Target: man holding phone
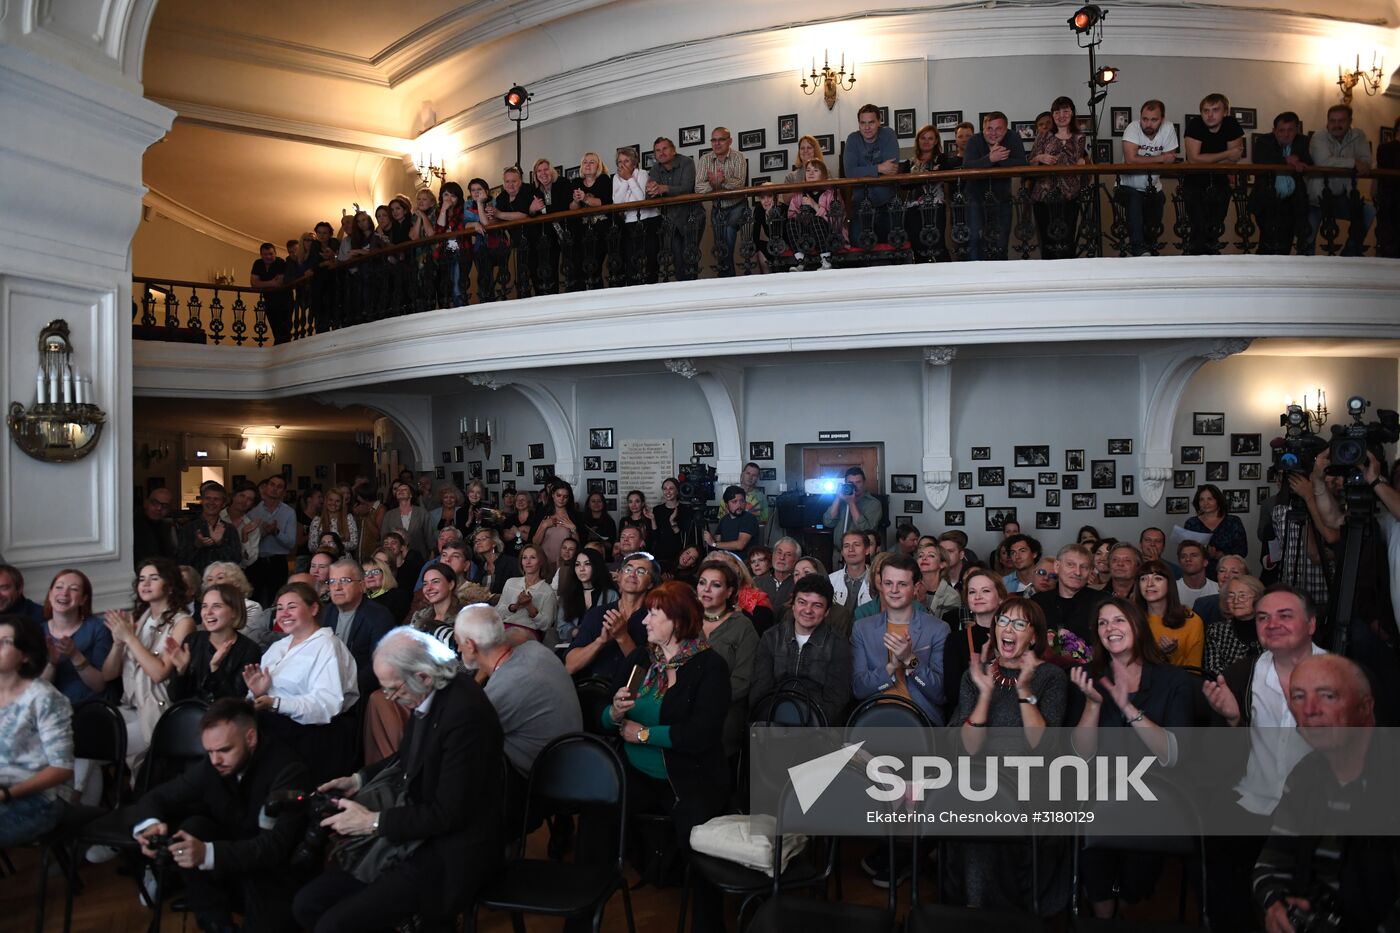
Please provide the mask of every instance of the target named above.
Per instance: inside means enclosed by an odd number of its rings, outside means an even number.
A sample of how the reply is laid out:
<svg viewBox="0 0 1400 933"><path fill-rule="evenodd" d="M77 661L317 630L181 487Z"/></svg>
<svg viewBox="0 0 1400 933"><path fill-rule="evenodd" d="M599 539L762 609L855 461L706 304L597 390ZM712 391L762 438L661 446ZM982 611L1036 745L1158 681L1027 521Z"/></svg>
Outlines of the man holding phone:
<svg viewBox="0 0 1400 933"><path fill-rule="evenodd" d="M866 478L862 467L852 466L845 471L842 485L838 487L837 494L823 516L823 524L832 529L833 543L839 547L843 535L848 531L873 531L879 526L883 517L883 509L878 499L865 492Z"/></svg>

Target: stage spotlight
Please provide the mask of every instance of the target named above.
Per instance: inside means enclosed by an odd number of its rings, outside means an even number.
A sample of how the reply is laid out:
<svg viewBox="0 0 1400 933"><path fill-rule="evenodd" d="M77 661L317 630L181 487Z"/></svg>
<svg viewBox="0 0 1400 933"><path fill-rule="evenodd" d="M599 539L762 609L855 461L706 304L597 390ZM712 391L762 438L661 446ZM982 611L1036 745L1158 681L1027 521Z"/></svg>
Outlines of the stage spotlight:
<svg viewBox="0 0 1400 933"><path fill-rule="evenodd" d="M1091 4L1080 8L1067 21L1075 33L1083 35L1088 33L1099 23L1103 16L1103 12L1099 6Z"/></svg>
<svg viewBox="0 0 1400 933"><path fill-rule="evenodd" d="M508 110L521 110L532 97L523 86L515 85L504 95L504 102Z"/></svg>
<svg viewBox="0 0 1400 933"><path fill-rule="evenodd" d="M1120 71L1116 67L1106 65L1098 68L1094 75L1093 81L1096 86L1101 87L1105 87L1117 81L1120 75Z"/></svg>

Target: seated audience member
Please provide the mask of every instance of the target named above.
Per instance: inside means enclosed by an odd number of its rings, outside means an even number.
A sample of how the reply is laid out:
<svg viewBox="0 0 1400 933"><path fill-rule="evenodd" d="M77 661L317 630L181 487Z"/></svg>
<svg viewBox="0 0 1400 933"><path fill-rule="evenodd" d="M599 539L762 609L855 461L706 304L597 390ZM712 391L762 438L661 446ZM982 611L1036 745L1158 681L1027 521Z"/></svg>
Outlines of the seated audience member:
<svg viewBox="0 0 1400 933"><path fill-rule="evenodd" d="M915 583L919 576L917 564L908 558L896 556L884 561L879 582L883 612L857 621L852 632L852 693L856 702L886 692L912 700L936 726L944 724L943 654L949 631L947 624L928 613L914 601Z"/></svg>
<svg viewBox="0 0 1400 933"><path fill-rule="evenodd" d="M746 566L755 582L759 577L770 573L772 564L772 550L766 546L757 546L751 549L747 555Z"/></svg>
<svg viewBox="0 0 1400 933"><path fill-rule="evenodd" d="M1302 929L1292 911L1299 907L1317 917L1335 913L1339 922L1315 920L1306 927L1357 930L1390 930L1400 912L1396 894L1398 848L1393 800L1394 752L1375 741L1376 712L1372 688L1365 671L1351 659L1332 655L1301 660L1292 673L1288 702L1300 734L1312 750L1288 776L1282 799L1272 815L1272 829L1254 866L1252 890L1255 905L1263 911L1266 931Z"/></svg>
<svg viewBox="0 0 1400 933"><path fill-rule="evenodd" d="M606 606L616 603L618 596L617 588L602 555L593 549L585 548L576 555L573 562L573 572L561 578L558 602L558 622L556 628L558 643L563 646L571 644L585 615L596 606Z"/></svg>
<svg viewBox="0 0 1400 933"><path fill-rule="evenodd" d="M1213 93L1203 98L1199 107L1200 117L1190 116L1184 129L1186 162L1196 164L1210 164L1226 166L1244 161L1244 131L1230 112L1229 100L1223 94ZM1186 253L1196 255L1215 254L1218 250L1231 200L1232 187L1228 173L1186 174L1179 183L1184 195L1191 230Z"/></svg>
<svg viewBox="0 0 1400 933"><path fill-rule="evenodd" d="M501 799L503 744L500 722L486 695L446 646L413 629L401 628L388 635L375 650L373 664L381 691L406 709L413 710L400 752L358 772L320 785L319 791L338 795L341 812L322 822L348 842L337 863L299 891L292 905L300 928L320 932L390 929L416 915L421 930L439 931L453 928L452 918L472 903L499 866L503 851L503 832L496 802Z"/></svg>
<svg viewBox="0 0 1400 933"><path fill-rule="evenodd" d="M843 568L834 572L828 576L834 591L834 602L853 612L859 606L871 600L877 591L878 582L871 579L867 562L864 533L855 530L845 533L840 540L840 553L843 563Z"/></svg>
<svg viewBox="0 0 1400 933"><path fill-rule="evenodd" d="M1038 176L1032 185L1031 193L1042 259L1074 258L1078 251L1079 197L1087 182L1082 175L1060 174ZM1053 125L1047 132L1038 132L1027 162L1032 165L1086 165L1089 159L1088 140L1076 127L1074 102L1070 97L1055 98L1050 111Z"/></svg>
<svg viewBox="0 0 1400 933"><path fill-rule="evenodd" d="M311 770L313 776L338 773L355 758L354 718L351 714L360 696L355 660L346 645L331 630L318 624L322 607L312 590L303 584L288 583L276 596L276 623L289 636L272 643L258 663L247 665L242 674L260 718L260 724L269 741L285 741L292 745Z"/></svg>
<svg viewBox="0 0 1400 933"><path fill-rule="evenodd" d="M1206 849L1207 868L1213 881L1207 895L1207 909L1213 927L1244 930L1254 926L1250 889L1250 874L1272 822L1271 817L1283 795L1286 777L1311 749L1296 729L1298 724L1289 705L1292 675L1304 658L1327 653L1311 641L1318 621L1311 600L1304 594L1281 586L1266 591L1256 602L1256 634L1263 651L1255 658L1243 658L1203 686L1206 698L1218 722L1228 727L1255 728L1243 774L1235 789L1239 795L1238 806L1253 817L1258 831L1247 835L1217 838Z"/></svg>
<svg viewBox="0 0 1400 933"><path fill-rule="evenodd" d="M1226 602L1223 597L1228 583L1235 578L1248 573L1246 561L1237 555L1226 555L1217 562L1214 577L1217 589L1212 595L1203 596L1193 601L1190 606L1202 619L1208 630L1212 623L1225 617Z"/></svg>
<svg viewBox="0 0 1400 933"><path fill-rule="evenodd" d="M760 637L754 661L750 697L750 714L761 714L767 701L779 690L794 690L805 695L822 710L829 725L841 723L851 695L851 648L848 640L825 622L832 605L832 593L829 581L817 574L810 574L793 585L791 615L786 621L771 628Z"/></svg>
<svg viewBox="0 0 1400 933"><path fill-rule="evenodd" d="M1159 650L1145 616L1136 604L1111 595L1098 605L1092 662L1070 670L1070 678L1082 696L1083 710L1071 737L1075 752L1088 759L1096 756L1100 728L1132 728L1146 749L1164 766L1174 767L1177 757L1176 739L1168 730L1192 727L1197 686L1193 678L1168 663ZM1161 869L1160 858L1147 854L1114 852L1099 847L1081 852L1085 885L1095 918L1110 919L1116 915L1119 901L1133 903L1150 897Z"/></svg>
<svg viewBox="0 0 1400 933"><path fill-rule="evenodd" d="M477 531L473 537L473 579L493 595L488 601L495 604L507 580L519 576L520 570L516 557L506 552L506 546L494 529L484 528Z"/></svg>
<svg viewBox="0 0 1400 933"><path fill-rule="evenodd" d="M399 586L406 589L412 585L408 581L417 581L424 563L425 554L409 548L402 532L394 531L385 531L381 538L381 547L390 558L390 567L394 571L396 579L401 581Z"/></svg>
<svg viewBox="0 0 1400 933"><path fill-rule="evenodd" d="M943 618L950 628L950 634L945 645L944 660L945 706L950 709L958 701L953 685L960 685L972 659L981 657L985 645L993 637L998 609L1008 596L1001 577L980 567L971 572L964 582L964 605L944 612Z"/></svg>
<svg viewBox="0 0 1400 933"><path fill-rule="evenodd" d="M463 606L457 594L458 578L450 566L436 565L424 570L424 580L422 593L427 605L412 615L408 624L416 630L422 631L447 643L453 619Z"/></svg>
<svg viewBox="0 0 1400 933"><path fill-rule="evenodd" d="M1220 604L1214 621L1206 624L1205 644L1202 665L1209 678L1225 672L1240 660L1256 658L1261 650L1255 623L1256 601L1266 592L1263 583L1255 577L1245 574L1239 574L1226 582L1218 598ZM1222 559L1221 567L1227 563Z"/></svg>
<svg viewBox="0 0 1400 933"><path fill-rule="evenodd" d="M1199 534L1209 533L1212 537L1206 546L1208 561L1206 572L1209 577L1214 578L1218 561L1223 555L1232 554L1246 559L1248 555L1248 536L1240 517L1225 513L1225 499L1219 488L1211 484L1205 484L1197 488L1193 502L1196 514L1186 520L1183 526L1185 530Z"/></svg>
<svg viewBox="0 0 1400 933"><path fill-rule="evenodd" d="M242 673L248 665L257 663L264 652L259 645L241 633L246 623L246 605L241 592L231 584L219 583L206 587L199 598L199 626L179 645L170 637L163 646L164 653L172 660L175 670L167 684L172 701L194 696L209 703L224 697L243 698L249 692Z"/></svg>
<svg viewBox="0 0 1400 933"><path fill-rule="evenodd" d="M539 522L531 495L526 491L517 491L512 505L506 509L505 519L506 525L500 534L504 545L504 554L514 557L524 545L531 542Z"/></svg>
<svg viewBox="0 0 1400 933"><path fill-rule="evenodd" d="M731 775L723 741L726 711L731 708L730 674L720 654L710 648L703 634L703 609L695 593L684 584L670 580L646 594L644 602L646 640L633 650L618 667L612 684L615 689L612 704L602 712L602 725L622 737L630 813L670 813L679 847L688 851L691 830L723 812L730 795ZM721 902L716 891L702 884L696 896L694 930L720 927ZM634 667L646 671L640 689L632 695L627 681Z"/></svg>
<svg viewBox="0 0 1400 933"><path fill-rule="evenodd" d="M731 485L724 489L721 499L724 511L713 534L707 530L702 534L705 544L712 548L733 551L742 555L746 554L750 546L757 545L761 539L761 530L757 520L746 508L746 495L741 486Z"/></svg>
<svg viewBox="0 0 1400 933"><path fill-rule="evenodd" d="M23 615L0 615L0 751L0 850L30 844L54 829L60 821L74 775L74 754L72 730L72 706L68 699L42 677L47 657L44 629L38 621Z"/></svg>
<svg viewBox="0 0 1400 933"><path fill-rule="evenodd" d="M290 862L305 833L306 813L300 808L285 805L274 816L267 813L268 802L311 789L307 770L288 746L262 739L253 707L244 700L225 697L215 702L199 721L205 758L169 781L150 790L121 815L147 858L157 858L153 839L157 836L171 837L165 849L179 871L186 900L200 930L215 933L237 930L232 915L241 914L243 929L287 933L297 930L290 906L302 874Z"/></svg>
<svg viewBox="0 0 1400 933"><path fill-rule="evenodd" d="M1254 179L1249 201L1249 208L1259 227L1259 253L1289 255L1296 241L1298 255L1312 254L1314 248L1308 221L1308 198L1305 178L1300 174L1313 163L1305 141L1300 139L1301 122L1296 112L1286 111L1274 117L1272 133L1258 138L1249 160L1257 164L1286 166L1292 170L1258 174Z"/></svg>
<svg viewBox="0 0 1400 933"><path fill-rule="evenodd" d="M757 652L759 637L751 619L737 607L740 579L734 563L713 555L701 565L696 586L696 593L704 614L702 629L704 637L710 648L724 660L730 676L730 707L726 716L723 737L725 753L730 757L737 755L742 743L755 657Z"/></svg>
<svg viewBox="0 0 1400 933"><path fill-rule="evenodd" d="M217 482L205 482L200 489L200 513L179 527L178 559L181 564L191 566L200 572L213 561L227 561L238 563L242 558L242 547L236 527L219 517L227 500L225 488Z"/></svg>
<svg viewBox="0 0 1400 933"><path fill-rule="evenodd" d="M653 207L622 212L621 255L622 269L609 274L613 284L655 284L658 280L659 241L661 222L658 209ZM613 177L613 204L645 201L649 176L648 172L640 167L640 156L634 148L617 149L616 158L616 172Z"/></svg>
<svg viewBox="0 0 1400 933"><path fill-rule="evenodd" d="M145 499L140 514L133 516L133 550L137 560L149 557L162 557L175 558L177 551L177 533L172 520L172 511L175 506L175 494L169 488L161 487L151 491ZM0 610L3 610L3 594L4 584L0 581Z"/></svg>
<svg viewBox="0 0 1400 933"><path fill-rule="evenodd" d="M948 582L944 574L943 553L939 545L931 543L918 547L916 561L920 571L924 594L919 603L933 615L942 618L948 611L959 609L962 601L958 593Z"/></svg>
<svg viewBox="0 0 1400 933"><path fill-rule="evenodd" d="M897 525L895 535L895 546L888 551L892 554L900 554L917 559L918 550L922 544L930 544L937 546L937 539L930 536L921 536L918 528L911 524L906 523Z"/></svg>
<svg viewBox="0 0 1400 933"><path fill-rule="evenodd" d="M1141 256L1150 252L1163 231L1163 212L1165 200L1161 176L1154 173L1120 175L1114 195L1126 210L1130 255ZM1124 131L1122 139L1123 162L1132 165L1168 165L1177 162L1180 144L1173 124L1165 119L1165 103L1153 98L1140 107L1139 119L1129 124ZM1147 237L1148 230L1153 231L1153 239L1150 246Z"/></svg>
<svg viewBox="0 0 1400 933"><path fill-rule="evenodd" d="M1055 587L1051 590L1036 593L1032 598L1045 614L1047 626L1051 629L1066 629L1087 643L1092 641L1094 623L1092 610L1101 597L1100 593L1086 587L1092 559L1087 549L1077 543L1060 547L1054 562Z"/></svg>
<svg viewBox="0 0 1400 933"><path fill-rule="evenodd" d="M845 533L849 531L873 531L881 525L884 515L882 505L876 497L865 492L866 477L862 467L849 467L843 477L843 484L852 487L849 493L839 490L824 513L822 520L823 525L832 529L833 543L839 546Z"/></svg>
<svg viewBox="0 0 1400 933"><path fill-rule="evenodd" d="M806 271L813 268L832 269L830 259L833 252L845 244L842 223L843 212L839 195L834 188L827 185L829 174L825 162L819 159L811 159L803 167L804 179L810 187L792 195L788 203L787 238L794 248L792 271Z"/></svg>
<svg viewBox="0 0 1400 933"><path fill-rule="evenodd" d="M215 562L206 567L198 589L190 593L202 593L205 588L217 584L229 584L242 595L246 620L242 633L263 647L270 643L275 634L271 629L271 613L252 598L253 587L242 568L230 562ZM198 610L197 604L193 609Z"/></svg>
<svg viewBox="0 0 1400 933"><path fill-rule="evenodd" d="M739 589L735 599L738 609L749 618L756 631L760 635L776 624L777 617L772 604L767 595L755 585L754 579L747 565L734 554L726 551L717 551L712 553L708 559L728 561L733 567L738 580Z"/></svg>
<svg viewBox="0 0 1400 933"><path fill-rule="evenodd" d="M702 194L726 191L745 187L748 183L748 159L732 147L732 139L729 129L717 125L711 132L711 151L700 156L695 169L695 193ZM740 232L748 219L745 198L721 198L714 201L711 212L718 276L726 277L735 275L735 249Z"/></svg>
<svg viewBox="0 0 1400 933"><path fill-rule="evenodd" d="M947 262L950 258L944 233L946 223L945 184L930 180L920 185L905 187L900 194L906 201L903 223L918 262ZM900 171L905 174L931 175L945 169L952 168L954 160L943 152L938 131L931 123L920 128L915 135L914 150L910 158L900 163Z"/></svg>
<svg viewBox="0 0 1400 933"><path fill-rule="evenodd" d="M1141 532L1138 546L1142 561L1155 560L1162 560L1171 570L1173 579L1180 579L1181 575L1180 567L1169 561L1164 554L1166 546L1166 535L1162 529L1155 527L1148 527Z"/></svg>
<svg viewBox="0 0 1400 933"><path fill-rule="evenodd" d="M1320 227L1324 198L1331 201L1331 209L1339 220L1348 220L1348 235L1342 251L1342 256L1361 256L1364 252L1364 241L1376 214L1374 205L1359 197L1351 199L1355 184L1351 177L1315 177L1309 181L1310 217L1310 240ZM1362 172L1370 172L1372 165L1370 144L1364 132L1352 125L1353 111L1348 104L1335 104L1327 111L1326 132L1313 132L1310 144L1311 161L1319 167L1347 168Z"/></svg>
<svg viewBox="0 0 1400 933"><path fill-rule="evenodd" d="M156 723L170 700L167 682L175 667L164 646L168 637L180 645L194 629L194 622L185 608L189 598L178 566L165 558L146 562L138 569L134 589L135 607L133 611L109 610L104 614L104 622L112 636L113 646L104 663L102 674L107 681L121 679L121 700L119 708L128 727L128 760L134 764L143 759Z"/></svg>
<svg viewBox="0 0 1400 933"><path fill-rule="evenodd" d="M866 576L872 591L872 598L855 606L853 613L853 621L858 622L862 619L883 612L883 594L879 586L880 572L885 562L893 556L887 552L881 552L874 555L870 562ZM925 593L922 580L916 576L915 585L915 602L924 606ZM870 556L867 548L866 555Z"/></svg>
<svg viewBox="0 0 1400 933"><path fill-rule="evenodd" d="M832 604L825 620L842 638L849 639L853 624L853 610L841 604L833 597ZM816 573L829 580L829 576L825 566L818 558L808 556L800 558L794 562L792 579L794 584L804 576ZM790 594L785 604L778 612L779 624L792 621L792 602Z"/></svg>
<svg viewBox="0 0 1400 933"><path fill-rule="evenodd" d="M386 608L395 626L405 623L411 599L409 593L398 586L397 577L387 561L375 556L361 564L367 599Z"/></svg>
<svg viewBox="0 0 1400 933"><path fill-rule="evenodd" d="M968 245L968 258L972 260L989 259L1004 259L1011 231L1011 179L998 178L990 181L968 180L964 182L967 204L967 216L970 239ZM1018 135L1008 132L1008 120L1002 112L994 111L987 115L982 133L974 136L967 143L963 155L963 168L1001 168L1028 164L1023 145Z"/></svg>
<svg viewBox="0 0 1400 933"><path fill-rule="evenodd" d="M1183 606L1192 607L1198 599L1215 597L1219 592L1218 584L1207 576L1206 567L1207 562L1205 546L1193 540L1183 540L1177 547L1178 564L1182 570L1182 577L1174 582L1178 599Z"/></svg>
<svg viewBox="0 0 1400 933"><path fill-rule="evenodd" d="M1109 557L1109 582L1104 591L1120 598L1132 600L1137 597L1137 579L1143 558L1137 547L1126 541L1119 541L1112 547Z"/></svg>
<svg viewBox="0 0 1400 933"><path fill-rule="evenodd" d="M1145 563L1140 571L1138 604L1144 609L1161 653L1172 665L1201 668L1205 639L1204 625L1199 616L1181 604L1167 566L1161 560L1153 560Z"/></svg>
<svg viewBox="0 0 1400 933"><path fill-rule="evenodd" d="M498 716L504 738L504 754L521 777L529 776L538 753L554 738L583 729L577 693L573 682L552 652L536 641L510 644L504 627L492 607L478 604L464 608L454 621L455 643L467 670L486 680L483 687ZM507 788L518 785L520 806L524 803L524 781L511 781ZM517 827L508 822L505 829L513 834Z"/></svg>
<svg viewBox="0 0 1400 933"><path fill-rule="evenodd" d="M1110 578L1109 557L1113 547L1117 543L1116 539L1110 537L1093 543L1091 547L1092 561L1087 586L1097 591L1102 591L1108 584Z"/></svg>
<svg viewBox="0 0 1400 933"><path fill-rule="evenodd" d="M584 615L565 658L566 670L578 680L596 677L613 680L637 646L645 644L647 636L643 621L646 615L643 603L644 596L658 581L658 570L651 556L642 551L625 557L618 572L619 597L616 603L595 605Z"/></svg>
<svg viewBox="0 0 1400 933"><path fill-rule="evenodd" d="M795 563L802 555L801 545L792 537L783 537L773 545L770 569L762 574L755 574L754 585L764 592L768 597L775 614L779 614L788 601L794 584L793 572Z"/></svg>
<svg viewBox="0 0 1400 933"><path fill-rule="evenodd" d="M397 623L385 607L365 598L365 581L360 563L352 558L343 558L331 566L329 582L330 604L323 612L321 623L346 645L356 662L359 694L367 698L374 689L371 663L374 647Z"/></svg>
<svg viewBox="0 0 1400 933"><path fill-rule="evenodd" d="M331 567L338 558L332 550L325 548L318 548L311 556L307 571L314 581L314 588L320 601L328 604L330 596L329 591L331 571Z"/></svg>
<svg viewBox="0 0 1400 933"><path fill-rule="evenodd" d="M1003 539L1012 570L1003 577L1003 584L1009 595L1015 595L1033 589L1036 568L1042 557L1042 550L1039 541L1027 535L1019 534Z"/></svg>
<svg viewBox="0 0 1400 933"><path fill-rule="evenodd" d="M551 630L557 618L557 596L548 582L550 570L542 548L528 544L519 552L518 561L522 575L506 581L496 608L502 622L511 633L513 642L527 637L542 641L546 632Z"/></svg>
<svg viewBox="0 0 1400 933"><path fill-rule="evenodd" d="M111 634L103 623L103 617L92 612L92 587L87 575L76 569L62 569L55 575L50 585L43 609L45 619L43 626L47 648L47 661L42 676L74 704L106 694L109 685L102 671L113 644Z"/></svg>
<svg viewBox="0 0 1400 933"><path fill-rule="evenodd" d="M842 154L843 178L873 178L899 174L899 145L893 128L881 126L880 109L872 104L865 104L858 111L858 130L848 135ZM881 211L894 199L897 189L893 186L870 186L852 189L851 234L853 244L860 249L872 248L876 242L889 240L891 218ZM865 230L866 216L872 216L875 228L870 231Z"/></svg>
<svg viewBox="0 0 1400 933"><path fill-rule="evenodd" d="M964 585L964 571L971 561L966 546L966 536L957 531L948 531L934 539L943 553L945 578L961 595Z"/></svg>

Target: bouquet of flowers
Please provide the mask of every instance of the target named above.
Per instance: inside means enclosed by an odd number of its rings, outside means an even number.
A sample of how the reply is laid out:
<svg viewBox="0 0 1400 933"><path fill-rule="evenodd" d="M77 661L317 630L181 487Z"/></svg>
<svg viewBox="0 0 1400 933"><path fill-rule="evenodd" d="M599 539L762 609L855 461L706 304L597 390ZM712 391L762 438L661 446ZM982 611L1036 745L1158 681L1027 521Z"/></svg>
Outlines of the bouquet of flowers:
<svg viewBox="0 0 1400 933"><path fill-rule="evenodd" d="M1066 628L1051 628L1049 632L1049 643L1043 659L1066 669L1086 664L1091 658L1093 649L1081 638Z"/></svg>

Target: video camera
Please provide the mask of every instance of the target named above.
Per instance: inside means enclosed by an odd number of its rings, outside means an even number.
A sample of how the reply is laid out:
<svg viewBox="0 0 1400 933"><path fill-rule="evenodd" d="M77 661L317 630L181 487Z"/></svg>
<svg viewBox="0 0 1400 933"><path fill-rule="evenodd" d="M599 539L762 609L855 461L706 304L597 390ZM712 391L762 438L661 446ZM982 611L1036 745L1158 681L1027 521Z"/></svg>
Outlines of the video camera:
<svg viewBox="0 0 1400 933"><path fill-rule="evenodd" d="M1343 477L1343 492L1349 506L1353 507L1371 501L1372 495L1364 476L1368 453L1374 453L1379 461L1384 459L1383 445L1400 440L1400 412L1377 409L1377 420L1368 424L1363 422L1363 415L1371 403L1360 396L1352 396L1347 403L1347 412L1352 418L1352 424L1337 424L1332 427L1328 474Z"/></svg>
<svg viewBox="0 0 1400 933"><path fill-rule="evenodd" d="M1284 437L1272 443L1275 448L1275 467L1282 472L1311 475L1317 455L1328 448L1328 442L1311 429L1312 415L1300 406L1292 403L1280 417L1280 424L1284 429Z"/></svg>
<svg viewBox="0 0 1400 933"><path fill-rule="evenodd" d="M717 470L714 466L701 462L697 457L689 463L679 465L677 479L679 490L679 499L693 506L702 506L716 499Z"/></svg>
<svg viewBox="0 0 1400 933"><path fill-rule="evenodd" d="M267 816L274 819L286 810L298 810L306 814L307 824L302 838L289 860L292 867L309 867L320 863L331 831L320 824L323 819L341 811L336 798L324 793L288 790L275 793L269 797L264 809Z"/></svg>

